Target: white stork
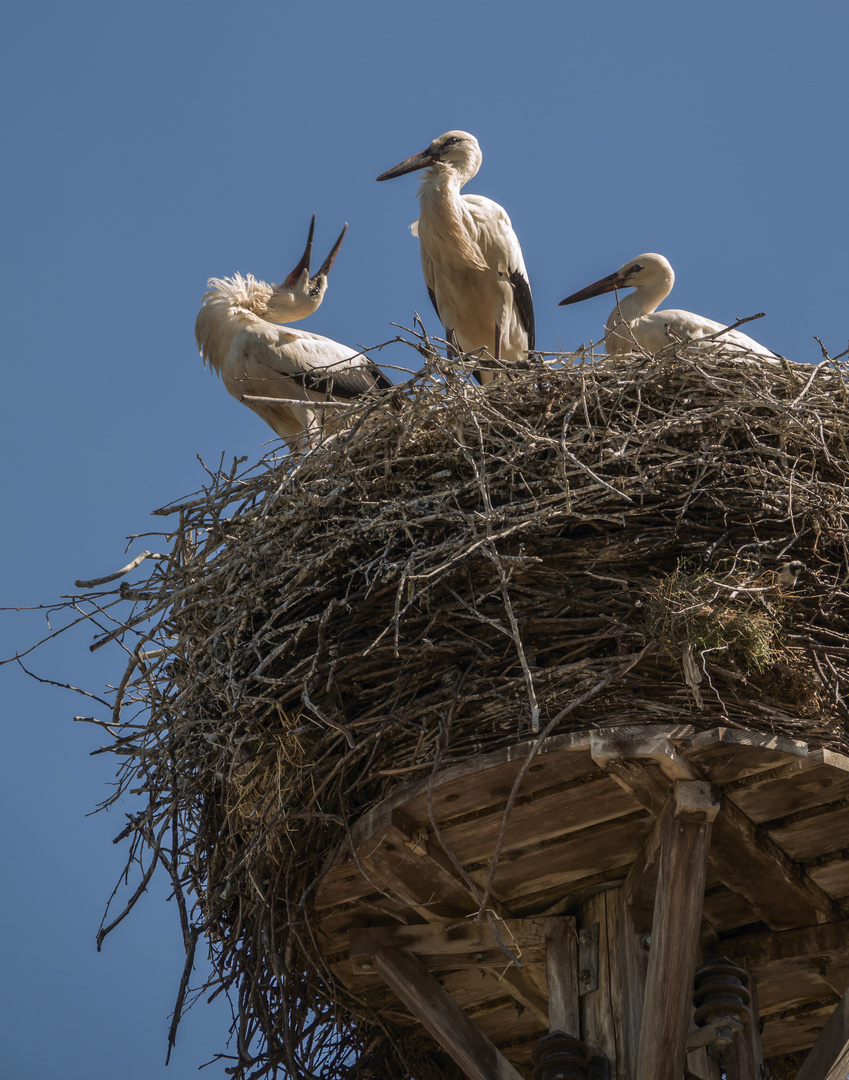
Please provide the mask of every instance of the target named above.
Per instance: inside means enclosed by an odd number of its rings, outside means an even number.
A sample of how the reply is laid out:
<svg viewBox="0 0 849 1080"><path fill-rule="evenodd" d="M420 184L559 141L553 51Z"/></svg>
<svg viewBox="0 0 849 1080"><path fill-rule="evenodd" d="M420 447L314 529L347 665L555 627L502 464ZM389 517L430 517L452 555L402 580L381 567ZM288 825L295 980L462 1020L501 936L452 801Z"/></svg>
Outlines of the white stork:
<svg viewBox="0 0 849 1080"><path fill-rule="evenodd" d="M378 182L424 168L428 169L419 188L420 216L411 229L419 239L423 272L428 292L450 342L466 353L484 346L495 360L514 361L526 359L528 350L534 348L534 316L531 292L519 242L505 210L495 202L479 195L461 194L461 187L479 171L483 156L475 137L465 131L449 131L433 140L427 149L379 175ZM480 383L490 382L493 371L474 372Z"/></svg>
<svg viewBox="0 0 849 1080"><path fill-rule="evenodd" d="M317 275L309 276L315 218L313 214L306 249L297 266L280 285L270 285L253 277L211 278L195 326L195 336L204 363L220 375L229 393L241 401L246 396L270 401L244 401L295 451L302 449L320 429L325 419L332 424L332 412L309 407L311 402L332 400L347 401L373 389L384 389L393 385L374 363L364 355L330 338L276 324L305 318L319 308L327 288L327 277L345 235L347 223ZM274 399L288 399L289 403L275 403Z"/></svg>
<svg viewBox="0 0 849 1080"><path fill-rule="evenodd" d="M657 305L669 295L674 283L674 271L665 257L655 253L645 253L630 260L614 273L572 294L560 302L561 307L622 288L633 287L635 291L619 298L617 305L610 314L606 323L605 346L609 354L628 352L640 347L654 354L675 340L695 341L725 331L714 339L717 345L730 346L734 352L747 352L772 361L778 359L777 355L738 330L726 330L723 324L684 310L674 309L656 311Z"/></svg>

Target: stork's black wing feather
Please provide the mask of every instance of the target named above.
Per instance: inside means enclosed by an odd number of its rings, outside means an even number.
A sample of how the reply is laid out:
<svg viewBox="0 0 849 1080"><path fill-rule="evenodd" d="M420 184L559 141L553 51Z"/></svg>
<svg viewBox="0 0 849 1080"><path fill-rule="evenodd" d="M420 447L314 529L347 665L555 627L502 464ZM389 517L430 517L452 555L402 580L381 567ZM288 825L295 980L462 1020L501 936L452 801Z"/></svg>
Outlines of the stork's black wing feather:
<svg viewBox="0 0 849 1080"><path fill-rule="evenodd" d="M514 298L519 315L528 337L528 349L532 351L535 347L535 329L533 303L529 282L522 272L518 270L513 270L509 277L514 293Z"/></svg>
<svg viewBox="0 0 849 1080"><path fill-rule="evenodd" d="M376 389L382 390L390 388L393 384L375 364L369 364L347 367L337 371L317 369L292 378L306 388L320 393L329 394L336 398L353 399L360 395Z"/></svg>
<svg viewBox="0 0 849 1080"><path fill-rule="evenodd" d="M427 290L434 309L441 323L442 321L437 304L435 294L433 290L429 286Z"/></svg>

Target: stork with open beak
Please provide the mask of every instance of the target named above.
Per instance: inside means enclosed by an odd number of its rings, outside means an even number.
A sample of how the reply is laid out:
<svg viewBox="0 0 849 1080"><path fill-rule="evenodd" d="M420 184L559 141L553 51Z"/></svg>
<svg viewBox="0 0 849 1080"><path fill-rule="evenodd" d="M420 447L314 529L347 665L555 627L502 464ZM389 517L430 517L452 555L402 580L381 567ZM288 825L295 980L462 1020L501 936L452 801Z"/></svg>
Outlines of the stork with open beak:
<svg viewBox="0 0 849 1080"><path fill-rule="evenodd" d="M507 214L498 203L478 195L460 193L464 184L477 174L483 158L477 139L466 131L454 130L437 137L426 149L376 177L379 182L421 169L427 169L418 192L421 211L411 230L419 238L423 273L430 298L446 331L446 339L464 353L484 347L494 359L509 362L525 359L534 345L534 316L531 292L520 245ZM489 383L494 374L492 370L474 372L480 383Z"/></svg>
<svg viewBox="0 0 849 1080"><path fill-rule="evenodd" d="M320 307L326 291L328 275L347 231L347 223L317 275L309 276L315 218L313 214L306 248L297 265L280 285L270 285L253 277L211 278L195 326L195 336L204 363L220 375L229 393L252 409L295 451L303 449L320 433L323 424L333 424L333 410L312 409L309 403L329 400L346 402L375 389L385 389L393 385L374 363L363 354L327 337L277 324L306 318Z"/></svg>
<svg viewBox="0 0 849 1080"><path fill-rule="evenodd" d="M767 360L779 359L777 355L738 330L726 328L723 324L684 310L672 309L657 311L657 306L670 294L675 279L672 267L664 256L654 253L646 253L628 261L617 271L570 295L560 302L561 307L622 288L635 288L634 292L618 298L617 305L610 314L606 323L605 346L608 354L629 352L639 348L655 353L677 340L695 341L717 335L713 342L718 346L729 346L734 352L753 354Z"/></svg>

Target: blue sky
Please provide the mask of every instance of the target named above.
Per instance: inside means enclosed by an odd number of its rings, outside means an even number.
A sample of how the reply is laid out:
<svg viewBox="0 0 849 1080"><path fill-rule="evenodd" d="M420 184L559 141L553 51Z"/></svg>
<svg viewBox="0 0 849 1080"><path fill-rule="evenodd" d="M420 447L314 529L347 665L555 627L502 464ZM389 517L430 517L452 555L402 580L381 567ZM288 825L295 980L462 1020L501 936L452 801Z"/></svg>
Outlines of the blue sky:
<svg viewBox="0 0 849 1080"><path fill-rule="evenodd" d="M193 323L208 277L242 272L279 282L301 254L311 213L317 212L316 251L322 259L346 220L350 224L324 304L307 328L365 347L388 340L418 312L439 333L421 278L417 248L406 227L416 217L415 176L377 185L373 178L450 128L473 131L483 147L483 168L467 188L503 203L522 242L535 299L538 348L553 350L601 337L609 297L562 309L557 301L644 250L665 253L678 273L670 304L726 322L764 310L766 318L746 328L759 341L797 361L818 360L817 334L835 355L847 345L847 8L844 0L599 3L550 2L284 3L154 0L142 5L33 3L6 12L0 60L4 121L2 301L6 383L0 428L4 456L1 606L45 603L125 564L125 536L163 528L149 511L195 490L205 479L198 455L210 466L239 454L257 460L271 432L203 369L193 342ZM223 1003L196 1006L185 1021L170 1068L164 1069L168 1017L183 965L176 912L157 887L96 954L94 942L102 908L123 865L123 848L111 845L133 805L86 817L109 792L114 758L88 755L100 744L95 730L70 719L95 710L82 699L33 682L11 665L0 668L5 737L2 923L5 927L4 1065L17 1079L110 1077L182 1080L225 1045L229 1017ZM87 632L75 632L26 660L39 675L100 691L124 670L119 650L89 654ZM45 627L43 613L0 614L0 656L30 645ZM413 352L397 345L376 356L377 362L410 364ZM129 545L130 556L164 541L143 538Z"/></svg>

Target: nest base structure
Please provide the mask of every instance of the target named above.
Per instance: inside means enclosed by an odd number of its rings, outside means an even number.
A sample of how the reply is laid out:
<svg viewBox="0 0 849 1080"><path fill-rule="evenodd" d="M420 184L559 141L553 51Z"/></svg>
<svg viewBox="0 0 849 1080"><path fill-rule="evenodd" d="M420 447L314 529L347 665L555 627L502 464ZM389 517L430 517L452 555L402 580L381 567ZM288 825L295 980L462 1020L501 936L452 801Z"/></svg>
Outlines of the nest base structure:
<svg viewBox="0 0 849 1080"><path fill-rule="evenodd" d="M120 764L116 792L140 799L126 827L131 908L157 868L168 875L188 952L174 1022L177 1026L198 942L208 942L213 969L204 990L231 994L235 1020L228 1052L233 1080L452 1080L487 1061L500 1080L514 1075L657 1080L672 1060L671 1080L757 1077L761 1047L775 1080L790 1080L822 1029L849 985L847 850L849 716L849 367L830 361L814 367L676 346L662 356L534 358L481 388L436 356L408 384L356 403L333 434L307 453L213 473L205 490L156 512L169 519L159 554L150 556L148 577L74 597L68 607L90 611L100 646L117 641L123 653L108 732ZM580 945L598 926L598 988L574 987L586 967ZM728 981L742 965L750 985L735 1003L717 1003L713 978ZM713 1015L690 1016L695 972Z"/></svg>
<svg viewBox="0 0 849 1080"><path fill-rule="evenodd" d="M353 828L351 841L322 880L315 902L327 962L349 990L398 1025L421 1024L474 1080L510 1080L529 1075L533 1054L549 1031L563 1031L587 1047L586 1071L534 1072L554 1076L610 1075L611 1080L760 1080L763 1061L813 1048L798 1080L842 1079L849 1040L849 922L843 910L849 895L849 858L842 846L849 814L849 757L794 740L722 728L699 732L692 726L645 726L576 732L512 746L453 766L426 781L406 785L363 816ZM699 1025L692 1020L695 969L721 956L748 970L748 994L721 996Z"/></svg>

